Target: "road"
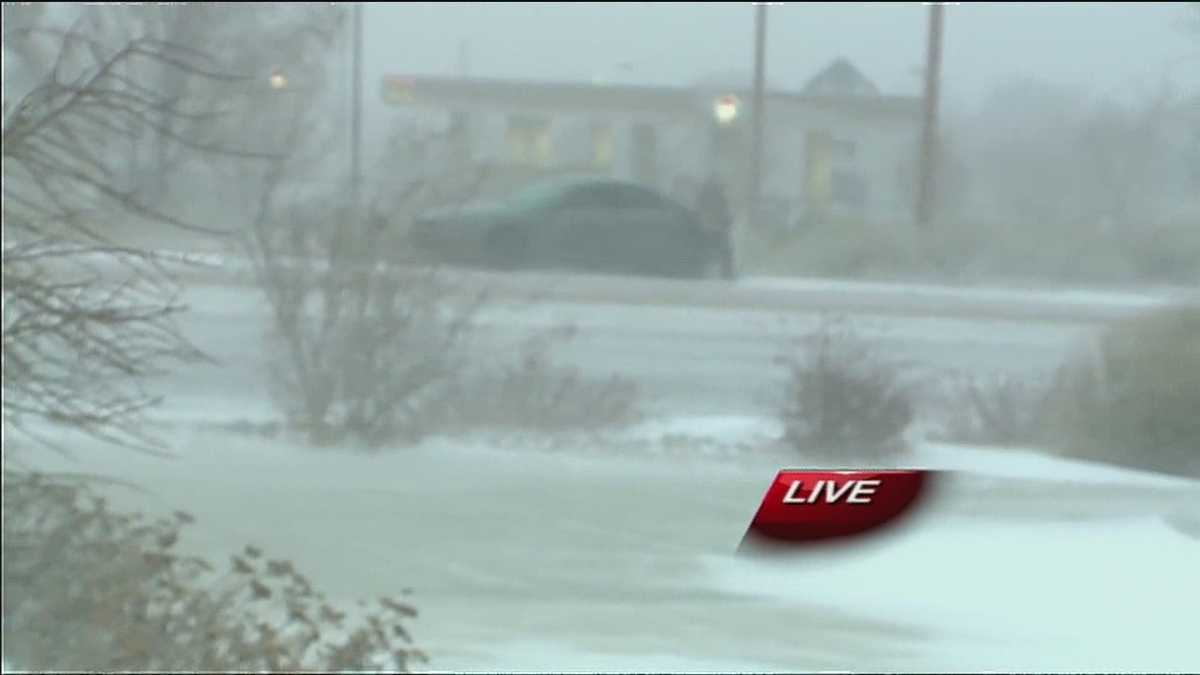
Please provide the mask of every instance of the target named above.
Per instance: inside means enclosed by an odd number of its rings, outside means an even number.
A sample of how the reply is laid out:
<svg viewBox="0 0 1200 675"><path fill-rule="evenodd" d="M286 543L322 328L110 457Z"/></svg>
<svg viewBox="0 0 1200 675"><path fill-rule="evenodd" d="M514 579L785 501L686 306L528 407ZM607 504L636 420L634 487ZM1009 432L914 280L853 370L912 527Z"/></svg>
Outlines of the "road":
<svg viewBox="0 0 1200 675"><path fill-rule="evenodd" d="M639 283L643 293L622 304L588 299L588 289L575 282L574 300L512 300L521 296L510 292L507 301L490 306L477 317L479 329L476 351L482 363L515 357L521 341L557 326L574 325L579 331L572 341L557 345L552 353L555 360L597 377L617 374L636 379L652 409L672 414L744 413L760 411L777 397L786 372L775 360L796 350L796 341L816 328L832 306L805 307L801 300L812 288L794 292L796 308L734 304L725 307L688 305L662 300L680 292L694 293L694 286L677 282ZM1095 316L1099 311L1128 313L1145 306L1124 300L1092 305L1085 319L1064 311L1065 301L1059 300L1059 315L1073 317L1063 320L943 317L933 307L918 315L927 302L913 292L886 298L878 287L858 291L852 286L831 289L830 295L845 298L855 330L875 347L881 359L911 363L916 373L1035 374L1050 371L1076 350L1086 346L1097 325ZM253 287L229 284L190 285L184 299L191 310L182 316L182 329L203 349L219 361L217 365L196 365L175 371L163 384L170 402L185 407L232 396L247 418L270 416L266 388L269 315L259 293ZM1002 297L1009 307L1019 307L1019 296ZM953 301L961 310L970 296L959 294ZM564 282L539 284L563 293ZM604 297L605 286L596 283L592 297ZM980 306L998 302L981 293ZM739 293L752 294L754 286L739 288ZM788 290L775 288L776 296Z"/></svg>

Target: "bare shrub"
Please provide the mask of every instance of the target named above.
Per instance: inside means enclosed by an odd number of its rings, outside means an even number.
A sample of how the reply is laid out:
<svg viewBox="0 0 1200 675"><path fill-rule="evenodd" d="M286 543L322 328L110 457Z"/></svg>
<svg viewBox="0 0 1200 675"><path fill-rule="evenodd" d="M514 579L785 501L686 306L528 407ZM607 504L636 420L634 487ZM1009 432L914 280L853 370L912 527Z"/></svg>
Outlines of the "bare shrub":
<svg viewBox="0 0 1200 675"><path fill-rule="evenodd" d="M205 559L177 552L182 529L194 519L184 511L151 521L139 513L124 513L111 509L105 497L92 487L48 474L5 472L3 500L4 612L3 635L6 657L24 668L35 670L174 671L405 671L411 663L426 658L412 644L406 625L418 612L405 602L386 597L352 614L334 607L289 561L268 559L252 545L233 557L221 573Z"/></svg>
<svg viewBox="0 0 1200 675"><path fill-rule="evenodd" d="M535 337L525 343L520 364L510 368L471 363L469 350L478 311L491 301L486 291L454 283L449 274L422 262L409 242L410 221L426 207L464 202L496 180L495 167L479 166L448 175L444 181L411 177L400 185L378 185L368 206L360 206L337 194L316 194L299 203L278 198L298 158L294 156L272 163L259 211L244 244L254 266L257 284L265 294L273 316L271 381L290 428L319 445L356 441L375 448L394 442L412 443L431 433L504 428L548 430L592 429L636 419L636 387L620 378L594 382L570 368L553 366L547 358L553 341L570 336L562 331ZM309 122L297 117L285 145L296 148ZM421 147L415 140L398 134L396 148ZM399 174L396 155L386 158L387 175Z"/></svg>
<svg viewBox="0 0 1200 675"><path fill-rule="evenodd" d="M588 378L574 368L553 364L550 360L554 345L574 338L576 329L569 326L527 339L522 346L520 359L515 366L485 369L460 376L437 408L436 418L427 419L428 429L447 432L505 429L537 431L591 431L625 426L640 421L638 387L632 380L616 375L603 379Z"/></svg>
<svg viewBox="0 0 1200 675"><path fill-rule="evenodd" d="M396 245L381 218L359 219L355 209L343 199L329 195L281 209L267 208L252 230L248 248L260 288L265 294L273 316L271 372L272 387L290 426L303 432L313 443L326 444L354 440L376 447L391 441L417 441L431 402L441 400L453 376L460 370L470 318L481 298L452 292L435 269L392 265L386 253Z"/></svg>
<svg viewBox="0 0 1200 675"><path fill-rule="evenodd" d="M374 448L394 442L412 443L431 433L510 428L533 430L591 429L625 423L636 418L636 386L620 377L596 382L569 368L550 364L549 355L555 342L569 338L572 333L559 331L526 340L518 365L510 367L473 363L470 352L476 313L489 301L485 292L458 286L439 270L417 264L393 265L385 253L399 245L380 218L360 227L328 200L285 211L284 226L272 231L273 241L255 248L257 269L273 313L271 381L290 428L303 432L315 444L334 444L353 439Z"/></svg>
<svg viewBox="0 0 1200 675"><path fill-rule="evenodd" d="M884 361L863 342L844 319L825 318L817 329L802 340L800 354L778 361L788 369L789 377L782 416L784 425L784 441L808 457L833 462L876 459L893 455L909 449L903 435L913 420L915 407L915 385L907 379L902 365Z"/></svg>
<svg viewBox="0 0 1200 675"><path fill-rule="evenodd" d="M1051 395L1052 384L1043 378L1026 379L1007 375L998 375L990 378L967 377L955 379L940 398L942 431L941 438L949 442L1001 446L1023 446L1045 440L1047 404Z"/></svg>
<svg viewBox="0 0 1200 675"><path fill-rule="evenodd" d="M1094 352L1080 357L1060 370L1051 404L1055 445L1068 455L1153 470L1200 477L1200 352L1200 306L1181 306L1160 310L1117 323L1102 335Z"/></svg>

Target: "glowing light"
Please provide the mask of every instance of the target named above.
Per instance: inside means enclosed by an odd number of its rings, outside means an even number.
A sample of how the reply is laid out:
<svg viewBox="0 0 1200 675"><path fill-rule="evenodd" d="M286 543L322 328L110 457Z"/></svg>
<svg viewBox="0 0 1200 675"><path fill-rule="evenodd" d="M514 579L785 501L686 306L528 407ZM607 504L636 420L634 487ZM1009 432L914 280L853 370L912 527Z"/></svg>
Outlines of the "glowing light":
<svg viewBox="0 0 1200 675"><path fill-rule="evenodd" d="M740 103L736 97L728 94L717 99L714 105L714 115L717 122L722 125L728 125L735 121L739 113Z"/></svg>

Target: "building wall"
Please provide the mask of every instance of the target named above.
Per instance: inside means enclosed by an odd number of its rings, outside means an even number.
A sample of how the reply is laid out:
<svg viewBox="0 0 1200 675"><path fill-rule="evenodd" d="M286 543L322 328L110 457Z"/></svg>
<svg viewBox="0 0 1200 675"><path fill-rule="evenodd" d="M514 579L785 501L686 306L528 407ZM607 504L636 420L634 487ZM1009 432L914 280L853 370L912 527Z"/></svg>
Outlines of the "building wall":
<svg viewBox="0 0 1200 675"><path fill-rule="evenodd" d="M696 188L714 171L728 180L731 203L737 208L748 170L749 132L746 118L721 155L714 122L702 112L692 116L651 112L629 113L554 112L523 106L476 106L458 104L453 111L428 110L419 114L428 126L449 128L452 112L464 113L470 140L470 162L515 162L511 127L514 120L545 120L551 156L536 158L548 168L581 169L586 168L618 178L643 181L688 203L693 203ZM840 216L889 221L910 218L919 127L916 119L863 115L843 110L813 107L801 102L774 104L767 112L768 135L764 142L763 198L781 210L788 225L809 214L816 195L812 194L812 141L823 133L843 151L833 154L828 171L832 179L850 177L865 186L865 199L858 204L835 200L819 217ZM638 176L638 125L647 125L654 130L653 176ZM593 162L597 157L595 127L611 128L611 164L606 168ZM435 151L429 153L430 168L440 167L444 162L432 162Z"/></svg>
<svg viewBox="0 0 1200 675"><path fill-rule="evenodd" d="M819 195L813 194L814 182L811 178L815 156L824 154L832 179L853 177L866 189L861 203L837 197L846 195L830 194L829 215L858 217L874 220L891 220L907 218L911 210L915 181L911 179L919 140L919 126L916 119L875 116L870 117L843 110L819 109L799 103L776 110L769 124L771 135L766 144L764 194L778 193L789 196L796 209L803 210L818 206ZM811 143L832 141L833 147L821 154ZM836 185L830 185L830 191L837 194Z"/></svg>

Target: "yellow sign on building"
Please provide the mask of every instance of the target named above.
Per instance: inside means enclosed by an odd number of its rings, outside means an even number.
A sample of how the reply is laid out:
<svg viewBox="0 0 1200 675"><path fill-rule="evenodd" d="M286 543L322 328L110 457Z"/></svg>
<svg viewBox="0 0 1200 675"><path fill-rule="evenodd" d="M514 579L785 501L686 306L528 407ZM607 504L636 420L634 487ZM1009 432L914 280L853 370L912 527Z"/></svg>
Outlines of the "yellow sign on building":
<svg viewBox="0 0 1200 675"><path fill-rule="evenodd" d="M607 124L599 124L592 127L593 151L593 168L607 170L611 168L614 155L614 136L612 126Z"/></svg>
<svg viewBox="0 0 1200 675"><path fill-rule="evenodd" d="M507 142L510 149L510 157L515 163L544 167L550 166L554 159L554 151L551 133L551 127L549 119L526 117L515 117L510 119L507 135Z"/></svg>
<svg viewBox="0 0 1200 675"><path fill-rule="evenodd" d="M832 202L833 138L828 132L809 132L806 136L806 199L809 209L819 214L825 213Z"/></svg>

